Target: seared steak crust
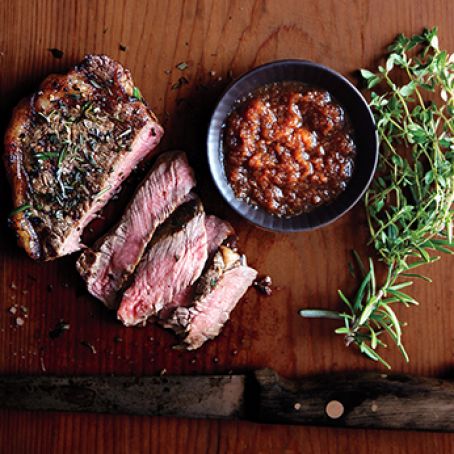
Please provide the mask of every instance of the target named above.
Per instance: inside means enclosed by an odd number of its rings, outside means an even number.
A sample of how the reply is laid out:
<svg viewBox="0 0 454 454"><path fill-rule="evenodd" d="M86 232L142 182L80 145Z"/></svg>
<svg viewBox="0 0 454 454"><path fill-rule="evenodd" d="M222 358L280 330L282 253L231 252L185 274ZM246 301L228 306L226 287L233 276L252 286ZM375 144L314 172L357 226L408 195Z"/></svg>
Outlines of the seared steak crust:
<svg viewBox="0 0 454 454"><path fill-rule="evenodd" d="M192 169L189 165L184 152L168 152L160 155L157 161L137 191L118 224L91 248L83 251L77 263L77 269L87 284L90 293L105 303L108 308L116 309L118 292L123 288L134 271L157 227L165 221L173 211L187 199L189 193L196 183Z"/></svg>
<svg viewBox="0 0 454 454"><path fill-rule="evenodd" d="M64 75L51 75L45 79L37 93L21 101L14 111L5 139L5 165L12 186L14 209L10 219L18 235L18 242L32 258L46 260L71 253L81 248L80 237L84 228L107 202L138 162L154 149L162 136L163 130L135 87L128 70L106 56L89 55L80 64Z"/></svg>

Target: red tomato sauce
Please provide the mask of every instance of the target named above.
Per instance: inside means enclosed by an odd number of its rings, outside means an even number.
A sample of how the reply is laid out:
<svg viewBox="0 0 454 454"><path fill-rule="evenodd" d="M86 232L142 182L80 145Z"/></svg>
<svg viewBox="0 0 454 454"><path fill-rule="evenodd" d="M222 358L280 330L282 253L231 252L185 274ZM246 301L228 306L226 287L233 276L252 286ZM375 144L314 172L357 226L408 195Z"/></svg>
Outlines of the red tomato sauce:
<svg viewBox="0 0 454 454"><path fill-rule="evenodd" d="M348 120L342 107L334 101L328 92L294 82L281 82L262 87L240 101L228 118L224 130L224 162L227 176L236 196L275 215L287 217L310 211L315 207L331 202L344 190L353 173L356 152Z"/></svg>

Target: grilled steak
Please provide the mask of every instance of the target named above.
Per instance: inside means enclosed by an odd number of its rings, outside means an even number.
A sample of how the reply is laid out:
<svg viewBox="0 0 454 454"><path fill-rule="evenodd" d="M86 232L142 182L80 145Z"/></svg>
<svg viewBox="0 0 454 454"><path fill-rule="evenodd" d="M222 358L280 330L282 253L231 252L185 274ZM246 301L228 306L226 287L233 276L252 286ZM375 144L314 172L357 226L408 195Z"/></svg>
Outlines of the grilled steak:
<svg viewBox="0 0 454 454"><path fill-rule="evenodd" d="M10 218L18 236L18 242L32 258L48 260L74 252L81 248L80 239L83 229L107 202L136 165L156 147L163 133L163 129L158 123L156 117L143 101L131 78L130 73L118 63L105 56L90 55L65 75L52 75L45 79L37 93L21 102L15 110L5 138L5 163L13 191L14 210Z"/></svg>
<svg viewBox="0 0 454 454"><path fill-rule="evenodd" d="M257 274L255 270L247 266L245 257L238 254L228 247L222 246L213 258L211 264L198 281L195 288L195 297L190 307L179 306L169 318L168 323L183 339L183 343L188 350L193 350L201 347L206 340L216 337L220 332L238 302L255 279Z"/></svg>
<svg viewBox="0 0 454 454"><path fill-rule="evenodd" d="M119 319L127 326L145 323L148 318L154 316L162 309L173 300L174 296L193 282L200 276L207 258L207 238L205 224L205 215L200 201L196 199L188 202L179 207L175 212L157 231L136 270L132 284L124 294L117 314Z"/></svg>
<svg viewBox="0 0 454 454"><path fill-rule="evenodd" d="M227 237L233 236L235 232L231 224L215 216L211 215L206 217L206 229L207 233L208 255L211 256L215 253Z"/></svg>
<svg viewBox="0 0 454 454"><path fill-rule="evenodd" d="M207 237L208 263L224 241L235 233L233 228L228 222L211 215L206 217L205 224ZM165 308L160 311L158 321L163 327L179 330L179 326L174 326L173 321L170 316L177 307L188 307L192 304L194 297L194 285L188 285L188 286L175 295L172 301L167 304Z"/></svg>
<svg viewBox="0 0 454 454"><path fill-rule="evenodd" d="M102 301L110 308L116 309L118 292L123 288L129 277L133 273L157 227L166 220L169 216L185 199L190 191L196 184L192 169L188 164L185 152L169 152L161 155L147 177L137 191L118 224L104 237L97 242L92 249L86 249L80 257L77 263L78 271L86 282L89 292Z"/></svg>

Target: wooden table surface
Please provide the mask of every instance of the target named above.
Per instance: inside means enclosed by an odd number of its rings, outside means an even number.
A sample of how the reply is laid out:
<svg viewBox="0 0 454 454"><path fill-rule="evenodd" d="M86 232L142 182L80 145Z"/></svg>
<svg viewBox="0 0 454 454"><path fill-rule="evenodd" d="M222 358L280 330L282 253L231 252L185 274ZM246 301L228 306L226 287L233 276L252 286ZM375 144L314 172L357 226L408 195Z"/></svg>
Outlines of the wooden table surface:
<svg viewBox="0 0 454 454"><path fill-rule="evenodd" d="M4 0L0 1L0 114L2 133L15 102L34 89L47 73L65 70L87 53L106 53L129 67L137 84L167 129L161 149L178 147L187 150L199 177L199 189L209 211L230 218L240 233L240 243L257 269L272 276L277 289L271 297L260 296L253 290L249 291L220 337L194 354L172 350L172 335L150 325L144 329L123 328L108 311L85 293L74 268L75 256L45 264L32 263L15 245L14 235L8 230L9 193L3 172L0 211L0 374L159 374L164 368L168 374L226 372L268 366L289 377L343 370L382 370L343 345L342 338L331 333L336 326L333 322L306 321L297 316L298 308L313 306L340 308L336 289L354 290L354 283L347 270L351 248L365 252L367 230L361 205L331 226L310 233L291 235L268 234L245 224L223 205L207 174L204 143L207 120L214 103L231 78L255 66L274 59L301 58L314 60L329 66L355 80L356 68L372 67L398 32L420 32L423 26L439 25L441 46L454 51L454 19L451 0L350 1L342 0L300 1L296 0L248 1L209 0L150 1L140 0L42 1ZM0 453L92 453L96 452L247 453L345 452L394 453L454 452L454 436L445 434L275 426L236 422L0 411ZM408 323L404 338L411 360L407 365L394 350L388 356L397 372L451 377L454 353L452 258L445 258L429 268L434 284L418 284L413 291L422 306L400 313ZM16 327L9 309L14 303L29 309L24 326ZM70 324L70 329L57 339L50 339L49 332L61 318ZM103 222L98 222L97 233L113 221L116 208L110 206ZM64 52L63 58L55 59L47 49L56 47ZM190 82L179 89L170 88L183 76ZM183 72L174 67L183 60L190 66ZM81 344L82 340L93 344L96 354Z"/></svg>

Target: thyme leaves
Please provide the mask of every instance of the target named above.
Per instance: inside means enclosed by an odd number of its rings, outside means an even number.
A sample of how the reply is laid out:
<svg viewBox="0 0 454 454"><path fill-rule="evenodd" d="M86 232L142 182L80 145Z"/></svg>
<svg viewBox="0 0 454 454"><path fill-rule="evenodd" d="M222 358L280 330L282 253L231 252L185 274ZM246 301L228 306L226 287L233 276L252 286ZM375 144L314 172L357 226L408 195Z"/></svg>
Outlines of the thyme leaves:
<svg viewBox="0 0 454 454"><path fill-rule="evenodd" d="M385 269L385 277L380 282L374 266L374 260L369 257L367 270L356 255L362 274L356 294L350 299L339 290L339 295L345 306L343 312L303 310L299 313L305 317L336 318L344 323L334 332L344 336L346 346L355 345L363 355L388 367L392 367L376 350L388 347L384 341L386 336L395 344L407 362L409 358L402 341L404 323L399 320L395 310L398 305L409 307L419 303L406 292L416 278L431 281L415 269L438 260L442 254L454 253L452 204L454 200L454 119L454 56L439 48L437 29L433 28L411 38L400 34L391 46L384 66L379 66L377 71L360 70L370 92L370 105L373 110L381 143L378 172L365 197L365 207L372 245Z"/></svg>

